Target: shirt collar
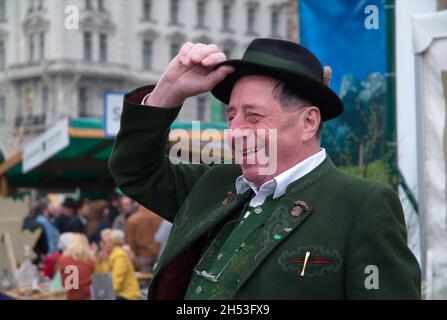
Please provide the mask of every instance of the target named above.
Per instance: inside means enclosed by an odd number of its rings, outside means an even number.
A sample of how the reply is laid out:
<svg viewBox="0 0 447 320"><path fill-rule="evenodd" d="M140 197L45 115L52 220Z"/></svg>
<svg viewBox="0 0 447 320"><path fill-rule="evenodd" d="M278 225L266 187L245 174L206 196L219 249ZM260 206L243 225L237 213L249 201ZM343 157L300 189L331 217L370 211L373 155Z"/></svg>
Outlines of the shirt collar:
<svg viewBox="0 0 447 320"><path fill-rule="evenodd" d="M237 178L235 183L236 185L236 190L237 194L243 193L251 188L256 195L261 192L264 193L273 194L274 199L284 195L289 184L299 179L310 172L323 162L326 157L326 152L323 147L319 152L309 157L283 172L272 179L266 182L258 189L253 183L249 181L242 175Z"/></svg>

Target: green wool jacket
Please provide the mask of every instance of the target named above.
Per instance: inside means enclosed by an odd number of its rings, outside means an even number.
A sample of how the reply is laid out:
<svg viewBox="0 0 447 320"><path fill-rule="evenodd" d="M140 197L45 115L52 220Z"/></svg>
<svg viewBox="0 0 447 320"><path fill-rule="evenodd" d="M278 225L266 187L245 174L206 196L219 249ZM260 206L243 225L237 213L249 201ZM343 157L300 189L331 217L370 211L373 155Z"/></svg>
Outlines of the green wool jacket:
<svg viewBox="0 0 447 320"><path fill-rule="evenodd" d="M329 157L313 171L291 184L262 229L240 276L234 299L420 299L420 269L417 261L407 246L405 222L400 202L395 193L386 186L347 174L337 169ZM141 204L174 224L168 242L156 268L149 292L149 299L183 299L195 264L206 246L212 241L212 237L226 221L239 213L250 199L251 191L236 196L235 180L242 173L239 165L229 164L210 166L198 164L172 164L167 155L167 142L170 126L181 108L169 109L141 106L142 99L154 87L142 87L125 96L120 128L109 161L110 172L121 190ZM297 199L306 202L310 209L297 216L290 214ZM300 276L306 251L310 253L304 276ZM227 192L235 193L235 198L228 201Z"/></svg>

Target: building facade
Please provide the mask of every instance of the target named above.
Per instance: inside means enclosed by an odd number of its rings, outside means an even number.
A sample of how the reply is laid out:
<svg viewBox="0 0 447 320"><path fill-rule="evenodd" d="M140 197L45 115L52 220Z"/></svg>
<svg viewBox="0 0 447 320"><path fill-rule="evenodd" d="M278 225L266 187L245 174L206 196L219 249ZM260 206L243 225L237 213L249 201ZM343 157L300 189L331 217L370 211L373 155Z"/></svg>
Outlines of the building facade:
<svg viewBox="0 0 447 320"><path fill-rule="evenodd" d="M19 150L28 141L60 119L66 117L78 117L103 118L103 95L105 91L124 92L141 85L155 83L171 59L186 41L218 44L229 58L240 57L253 38L262 37L288 38L288 21L292 1L285 0L55 0L0 0L0 150L6 158ZM189 99L179 115L179 120L222 121L223 107L215 103L208 93Z"/></svg>

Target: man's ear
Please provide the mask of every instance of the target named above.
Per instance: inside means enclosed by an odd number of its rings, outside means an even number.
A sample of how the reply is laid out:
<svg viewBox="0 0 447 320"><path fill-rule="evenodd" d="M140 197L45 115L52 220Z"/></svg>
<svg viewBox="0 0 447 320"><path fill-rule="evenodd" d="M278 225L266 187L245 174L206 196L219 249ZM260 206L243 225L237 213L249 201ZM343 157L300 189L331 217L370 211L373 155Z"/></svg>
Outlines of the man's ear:
<svg viewBox="0 0 447 320"><path fill-rule="evenodd" d="M313 106L309 107L308 107L306 111L303 116L304 116L303 123L302 138L303 142L307 142L309 141L317 135L318 130L320 122L322 121L320 111L317 107Z"/></svg>

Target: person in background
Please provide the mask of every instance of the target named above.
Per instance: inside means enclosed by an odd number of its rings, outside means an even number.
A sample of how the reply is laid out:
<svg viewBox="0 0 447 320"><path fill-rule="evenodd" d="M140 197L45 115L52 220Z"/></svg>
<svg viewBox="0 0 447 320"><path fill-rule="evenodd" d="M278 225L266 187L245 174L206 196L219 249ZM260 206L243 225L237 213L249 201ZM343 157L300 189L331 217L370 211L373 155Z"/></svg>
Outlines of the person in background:
<svg viewBox="0 0 447 320"><path fill-rule="evenodd" d="M108 215L107 217L110 224L111 225L113 225L116 218L119 216L120 212L120 196L115 193L111 193L108 199Z"/></svg>
<svg viewBox="0 0 447 320"><path fill-rule="evenodd" d="M126 227L125 237L126 243L130 246L136 257L135 264L138 271L145 272L152 272L154 262L155 262L158 256L159 249L159 245L155 240L155 235L163 219L141 205L135 214L133 214L128 220Z"/></svg>
<svg viewBox="0 0 447 320"><path fill-rule="evenodd" d="M62 255L57 262L56 270L60 270L63 284L66 282L67 278L74 274L74 268L76 268L78 276L78 284L77 288L72 288L68 289L67 300L91 300L90 290L91 282L91 277L94 272L95 262L88 243L87 237L83 234L76 233L72 235L68 244Z"/></svg>
<svg viewBox="0 0 447 320"><path fill-rule="evenodd" d="M48 209L49 215L48 217L52 224L55 225L56 218L57 218L60 213L61 207L60 209L60 205L57 204L50 201L48 203Z"/></svg>
<svg viewBox="0 0 447 320"><path fill-rule="evenodd" d="M69 232L65 232L67 233L60 234L58 243L57 248L58 246L58 250L50 254L46 255L43 261L43 271L44 275L50 278L53 278L56 272L56 267L58 260L69 243L74 233Z"/></svg>
<svg viewBox="0 0 447 320"><path fill-rule="evenodd" d="M38 264L42 261L43 257L48 253L48 242L44 226L36 220L37 216L36 218L38 203L39 202L33 201L30 206L30 211L28 215L23 222L22 230L28 230L32 232L38 231L39 229L41 233L34 246L33 249L37 257L33 260L33 263Z"/></svg>
<svg viewBox="0 0 447 320"><path fill-rule="evenodd" d="M61 212L58 216L56 220L56 226L60 233L68 232L83 233L85 232L85 227L81 220L77 214L77 205L75 201L71 198L66 198L61 206Z"/></svg>
<svg viewBox="0 0 447 320"><path fill-rule="evenodd" d="M37 205L36 210L36 221L42 226L45 231L45 234L48 246L48 253L53 253L58 250L59 232L57 228L53 224L50 219L50 210L48 201L45 199L41 199Z"/></svg>
<svg viewBox="0 0 447 320"><path fill-rule="evenodd" d="M97 258L95 272L98 273L110 272L112 275L113 286L117 300L134 300L139 299L140 295L138 280L135 275L135 271L130 258L127 253L123 250L122 246L124 242L124 233L120 230L105 229L101 233L100 251Z"/></svg>
<svg viewBox="0 0 447 320"><path fill-rule="evenodd" d="M105 229L110 228L110 225L106 217L104 216L106 212L107 208L107 202L103 200L98 200L96 201L88 202L88 213L86 216L87 218L86 233L90 243L99 244L100 240L100 232Z"/></svg>
<svg viewBox="0 0 447 320"><path fill-rule="evenodd" d="M138 206L135 201L130 198L126 196L125 196L120 199L121 209L121 213L115 220L113 224L113 229L117 229L122 231L124 233L126 229L126 225L128 220L132 214L133 214L137 211L138 207Z"/></svg>

